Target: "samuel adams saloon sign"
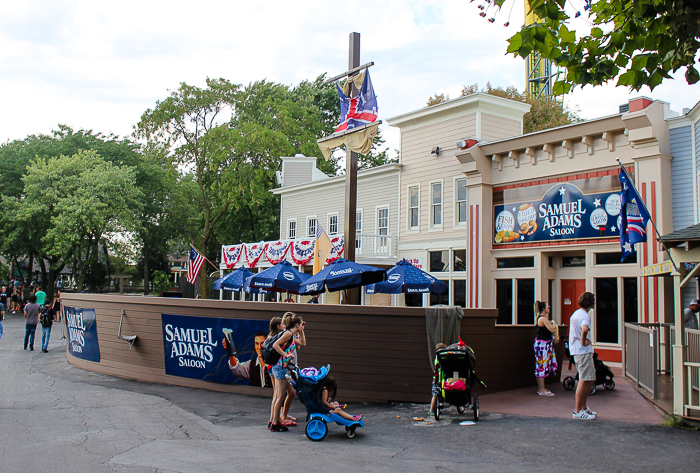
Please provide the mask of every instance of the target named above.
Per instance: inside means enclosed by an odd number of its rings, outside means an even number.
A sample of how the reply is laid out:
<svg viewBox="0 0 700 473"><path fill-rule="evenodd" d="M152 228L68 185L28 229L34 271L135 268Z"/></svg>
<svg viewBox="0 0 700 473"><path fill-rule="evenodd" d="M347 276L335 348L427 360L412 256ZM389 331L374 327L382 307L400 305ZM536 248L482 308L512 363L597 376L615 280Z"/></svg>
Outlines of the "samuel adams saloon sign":
<svg viewBox="0 0 700 473"><path fill-rule="evenodd" d="M529 202L515 202L494 206L494 241L496 245L557 240L603 238L619 236L619 218L621 203L619 192L611 192L591 194L585 194L575 185L568 183L560 183L548 189L541 201Z"/></svg>

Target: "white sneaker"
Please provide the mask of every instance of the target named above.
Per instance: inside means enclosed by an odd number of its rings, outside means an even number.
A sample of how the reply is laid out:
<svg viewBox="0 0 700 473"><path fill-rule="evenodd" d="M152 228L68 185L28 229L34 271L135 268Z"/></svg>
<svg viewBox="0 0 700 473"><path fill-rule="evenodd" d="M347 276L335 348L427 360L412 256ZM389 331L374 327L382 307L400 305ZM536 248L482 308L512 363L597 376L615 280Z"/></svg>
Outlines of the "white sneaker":
<svg viewBox="0 0 700 473"><path fill-rule="evenodd" d="M584 409L577 413L573 413L572 417L574 418L572 419L589 420L593 420L597 419L595 414L590 414Z"/></svg>
<svg viewBox="0 0 700 473"><path fill-rule="evenodd" d="M585 407L584 410L587 414L595 416L597 416L597 413L595 411L591 411L588 407Z"/></svg>

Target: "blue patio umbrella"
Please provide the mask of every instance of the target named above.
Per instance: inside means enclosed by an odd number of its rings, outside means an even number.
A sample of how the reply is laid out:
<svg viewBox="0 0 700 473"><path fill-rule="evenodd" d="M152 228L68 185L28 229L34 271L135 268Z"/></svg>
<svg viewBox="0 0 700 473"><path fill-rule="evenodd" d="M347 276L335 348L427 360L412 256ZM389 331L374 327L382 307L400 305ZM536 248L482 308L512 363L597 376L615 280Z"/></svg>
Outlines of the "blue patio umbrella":
<svg viewBox="0 0 700 473"><path fill-rule="evenodd" d="M300 285L311 277L310 276L300 272L292 265L288 262L283 260L277 264L259 273L255 274L249 279L251 288L264 289L268 291L279 292L289 292L295 294L299 294Z"/></svg>
<svg viewBox="0 0 700 473"><path fill-rule="evenodd" d="M337 259L315 275L306 280L301 286L299 292L301 294L320 294L325 292L324 286L330 291L337 291L379 282L385 279L386 270L353 262L345 259Z"/></svg>
<svg viewBox="0 0 700 473"><path fill-rule="evenodd" d="M395 266L387 271L387 280L376 284L367 286L366 290L367 294L383 293L386 294L411 293L444 293L446 290L445 284L435 278L429 274L417 268L410 263L403 259Z"/></svg>
<svg viewBox="0 0 700 473"><path fill-rule="evenodd" d="M250 274L252 275L248 277L244 280L243 287L243 291L247 293L256 294L269 294L270 291L253 287L251 287L250 282L253 273Z"/></svg>
<svg viewBox="0 0 700 473"><path fill-rule="evenodd" d="M214 290L221 290L221 289L229 291L240 292L243 288L245 279L253 275L251 271L244 267L239 267L239 268L214 282L213 287Z"/></svg>

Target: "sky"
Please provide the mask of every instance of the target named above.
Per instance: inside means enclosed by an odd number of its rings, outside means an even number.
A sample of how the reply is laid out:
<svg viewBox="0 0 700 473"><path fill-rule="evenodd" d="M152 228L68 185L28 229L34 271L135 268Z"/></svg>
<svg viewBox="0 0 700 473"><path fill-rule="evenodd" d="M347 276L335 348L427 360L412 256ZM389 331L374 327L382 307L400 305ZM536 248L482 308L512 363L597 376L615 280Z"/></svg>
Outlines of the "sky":
<svg viewBox="0 0 700 473"><path fill-rule="evenodd" d="M370 70L378 100L380 120L420 109L434 93L446 93L455 99L466 84L525 87L524 61L506 54L507 38L517 32L524 19L522 0L508 0L493 24L479 16L479 0L344 2L313 0L255 2L234 0L181 1L127 0L0 0L0 143L51 132L59 124L122 136L131 134L141 115L182 83L203 87L207 78L224 78L241 85L265 79L292 86L327 72L330 76L345 72L348 62L348 36L352 31L361 33L361 63L376 62ZM674 111L690 108L700 99L700 85L688 86L679 71L676 80L666 82L652 91L631 92L626 88L609 86L578 89L566 97L566 104L587 119L618 113L618 106L639 95L669 102ZM384 124L380 127L390 149L399 148L399 130ZM571 23L582 33L590 27L582 18ZM511 8L509 28L504 27Z"/></svg>

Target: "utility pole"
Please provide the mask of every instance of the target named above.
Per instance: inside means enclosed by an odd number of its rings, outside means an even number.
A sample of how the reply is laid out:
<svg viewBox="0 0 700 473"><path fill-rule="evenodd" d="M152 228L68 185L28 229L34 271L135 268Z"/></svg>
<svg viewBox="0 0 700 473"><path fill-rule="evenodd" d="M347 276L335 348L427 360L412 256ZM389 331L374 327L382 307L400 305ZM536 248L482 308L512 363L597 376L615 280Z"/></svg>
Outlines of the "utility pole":
<svg viewBox="0 0 700 473"><path fill-rule="evenodd" d="M358 163L358 153L347 149L346 157L345 217L344 226L345 250L345 259L355 262L356 238L357 177ZM347 77L350 82L349 96L353 97L359 94L359 91L351 79L375 63L371 62L360 66L360 33L353 32L349 36L349 55L348 70L344 73L328 79L326 83L334 82L340 79ZM344 303L349 304L360 304L360 293L358 288L344 290ZM319 143L342 135L360 131L370 124L362 127L347 130L318 140ZM379 125L382 121L375 121L371 125Z"/></svg>

